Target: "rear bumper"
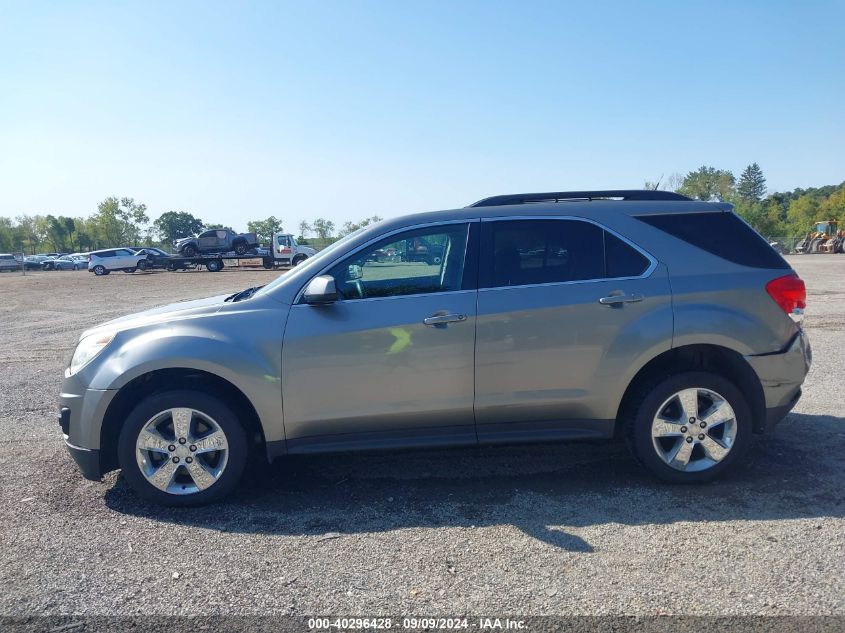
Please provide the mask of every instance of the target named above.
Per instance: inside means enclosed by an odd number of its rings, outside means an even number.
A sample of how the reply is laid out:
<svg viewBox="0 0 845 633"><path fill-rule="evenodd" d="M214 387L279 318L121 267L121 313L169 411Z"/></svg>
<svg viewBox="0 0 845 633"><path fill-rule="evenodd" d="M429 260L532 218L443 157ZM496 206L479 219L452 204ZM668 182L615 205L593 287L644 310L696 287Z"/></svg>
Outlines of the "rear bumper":
<svg viewBox="0 0 845 633"><path fill-rule="evenodd" d="M788 414L797 403L801 395L801 386L811 366L812 356L811 348L806 334L800 330L783 352L749 356L745 357L759 378L765 400L766 416L765 427L768 431L779 421Z"/></svg>
<svg viewBox="0 0 845 633"><path fill-rule="evenodd" d="M794 407L796 405L802 394L800 387L793 397L791 401L786 404L766 409L765 429L763 430L767 433L772 432L776 426Z"/></svg>

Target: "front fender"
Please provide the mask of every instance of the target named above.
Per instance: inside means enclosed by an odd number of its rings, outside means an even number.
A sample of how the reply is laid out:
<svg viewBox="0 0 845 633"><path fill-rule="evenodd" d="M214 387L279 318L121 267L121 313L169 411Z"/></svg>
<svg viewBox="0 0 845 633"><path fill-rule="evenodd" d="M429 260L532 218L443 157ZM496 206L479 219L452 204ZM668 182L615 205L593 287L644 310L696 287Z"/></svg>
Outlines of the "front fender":
<svg viewBox="0 0 845 633"><path fill-rule="evenodd" d="M281 344L284 323L279 323L279 310L256 310L258 311L214 315L213 319L193 319L125 332L118 332L106 358L93 368L88 380L91 389L118 390L143 374L166 369L192 369L210 373L226 380L242 392L255 408L268 441L284 440L281 392Z"/></svg>

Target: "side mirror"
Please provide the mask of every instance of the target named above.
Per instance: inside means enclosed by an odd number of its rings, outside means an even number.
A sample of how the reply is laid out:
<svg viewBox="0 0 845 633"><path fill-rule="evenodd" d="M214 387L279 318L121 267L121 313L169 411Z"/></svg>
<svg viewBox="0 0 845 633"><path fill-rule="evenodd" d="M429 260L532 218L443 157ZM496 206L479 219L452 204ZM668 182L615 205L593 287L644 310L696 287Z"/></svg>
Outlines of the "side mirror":
<svg viewBox="0 0 845 633"><path fill-rule="evenodd" d="M302 297L305 304L313 305L323 305L335 302L338 298L334 277L327 275L321 275L312 279L306 287Z"/></svg>

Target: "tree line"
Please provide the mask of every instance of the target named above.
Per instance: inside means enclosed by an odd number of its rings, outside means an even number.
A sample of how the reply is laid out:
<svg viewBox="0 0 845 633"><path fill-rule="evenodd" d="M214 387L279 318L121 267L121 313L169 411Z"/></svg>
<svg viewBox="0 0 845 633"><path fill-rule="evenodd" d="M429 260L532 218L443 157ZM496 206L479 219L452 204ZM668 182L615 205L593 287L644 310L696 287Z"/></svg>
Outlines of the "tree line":
<svg viewBox="0 0 845 633"><path fill-rule="evenodd" d="M43 252L81 252L119 246L155 246L167 249L171 247L173 240L217 228L233 228L221 224L207 223L187 211L167 211L150 223L146 205L128 197L109 197L98 204L97 211L88 217L73 217L61 215L19 215L13 219L0 216L0 252L24 252L28 254ZM381 220L377 215L355 222L347 221L338 228L332 221L322 218L300 222L298 242L322 247L362 227ZM273 234L284 231L282 220L274 216L261 220L252 220L247 223L247 231L256 233L261 244L269 245Z"/></svg>
<svg viewBox="0 0 845 633"><path fill-rule="evenodd" d="M99 203L96 212L86 218L60 215L19 215L13 219L0 216L0 252L23 251L27 253L87 251L116 246L159 246L169 248L173 240L214 228L232 228L218 224L209 224L187 211L167 211L150 223L146 205L132 198L111 196ZM845 226L845 183L783 192L767 193L766 180L760 165L752 163L736 178L730 170L703 166L684 175L676 173L667 178L645 183L645 188L676 191L694 199L730 202L741 216L765 237L791 238L806 235L817 221L835 219ZM380 220L377 215L356 222L348 221L339 226L323 217L298 224L298 240L320 248L345 235ZM284 231L282 219L272 215L265 219L248 221L246 230L257 233L260 243L269 244L274 233Z"/></svg>
<svg viewBox="0 0 845 633"><path fill-rule="evenodd" d="M760 166L756 162L746 166L738 180L730 170L703 166L683 176L675 173L664 182L645 182L645 188L671 190L697 200L729 202L733 204L736 212L766 238L793 238L806 235L818 221L839 220L841 228L845 222L845 183L805 189L797 188L789 192L776 192L767 194L766 178Z"/></svg>

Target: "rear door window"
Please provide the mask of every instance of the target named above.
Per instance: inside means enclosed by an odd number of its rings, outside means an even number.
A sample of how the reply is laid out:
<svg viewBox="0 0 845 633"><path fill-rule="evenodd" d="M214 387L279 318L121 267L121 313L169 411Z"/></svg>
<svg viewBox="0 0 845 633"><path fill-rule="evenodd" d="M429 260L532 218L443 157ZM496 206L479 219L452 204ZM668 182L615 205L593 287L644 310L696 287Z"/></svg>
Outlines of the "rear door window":
<svg viewBox="0 0 845 633"><path fill-rule="evenodd" d="M484 222L482 228L482 261L480 269L480 286L485 287L500 287L564 282L604 278L604 259L603 230L594 224L576 220L515 220Z"/></svg>

